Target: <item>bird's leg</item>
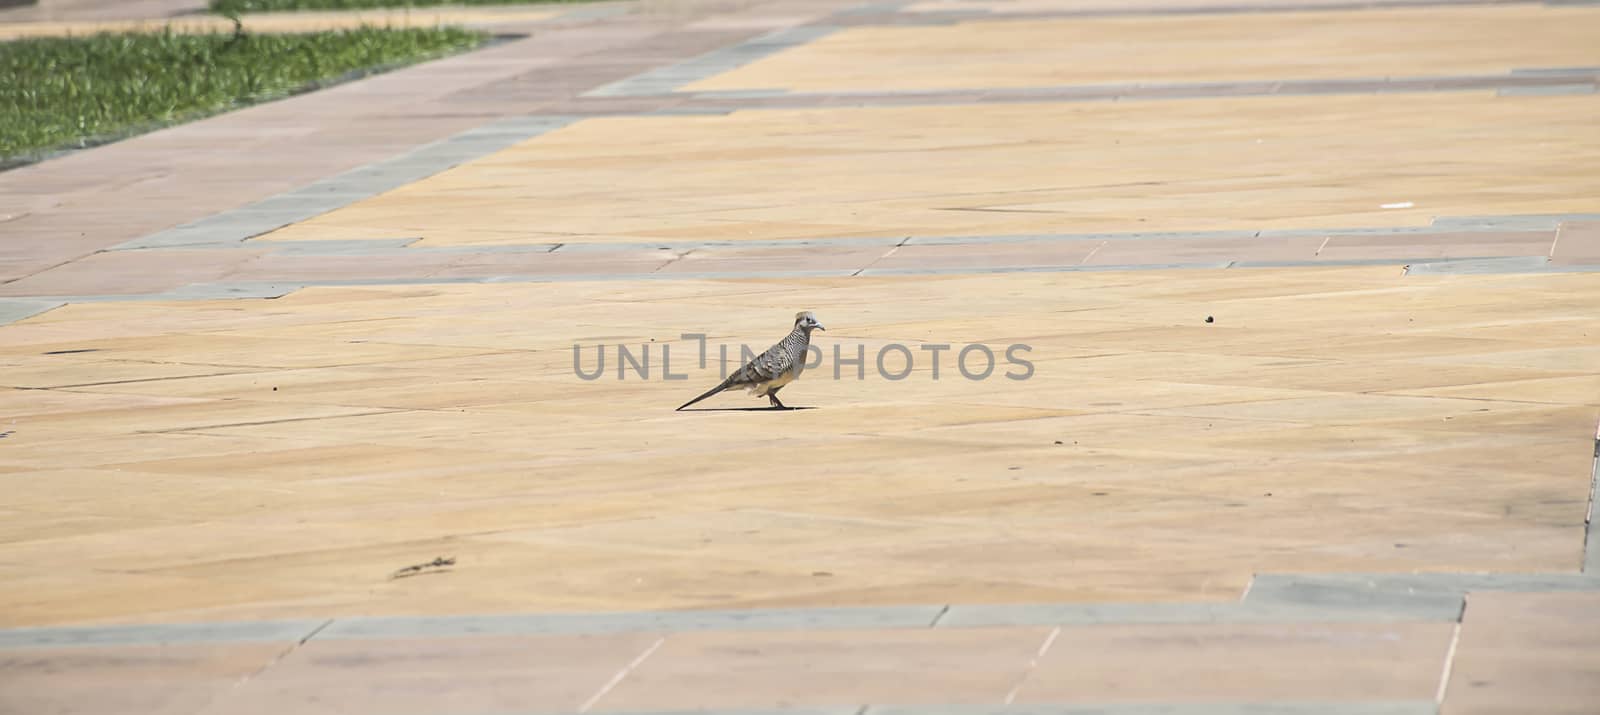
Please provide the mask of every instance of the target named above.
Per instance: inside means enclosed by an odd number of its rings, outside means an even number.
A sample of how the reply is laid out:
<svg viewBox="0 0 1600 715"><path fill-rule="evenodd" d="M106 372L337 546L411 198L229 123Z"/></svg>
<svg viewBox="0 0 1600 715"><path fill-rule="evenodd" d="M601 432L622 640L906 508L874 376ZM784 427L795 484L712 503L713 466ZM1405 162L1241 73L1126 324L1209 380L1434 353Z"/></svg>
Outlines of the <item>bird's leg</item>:
<svg viewBox="0 0 1600 715"><path fill-rule="evenodd" d="M780 409L789 409L778 400L776 396L776 391L768 393L769 402L771 406Z"/></svg>

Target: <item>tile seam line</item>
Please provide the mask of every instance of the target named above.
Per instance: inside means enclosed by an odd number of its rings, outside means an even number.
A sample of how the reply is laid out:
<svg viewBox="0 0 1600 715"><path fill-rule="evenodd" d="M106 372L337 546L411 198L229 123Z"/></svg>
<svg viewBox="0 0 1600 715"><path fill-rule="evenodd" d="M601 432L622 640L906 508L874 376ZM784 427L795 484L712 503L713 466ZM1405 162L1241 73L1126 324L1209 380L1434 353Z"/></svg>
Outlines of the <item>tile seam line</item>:
<svg viewBox="0 0 1600 715"><path fill-rule="evenodd" d="M1434 215L1426 225L1355 226L1295 229L1236 229L1149 231L1103 231L1017 234L913 235L900 238L840 235L766 239L675 242L665 241L637 241L590 243L569 241L547 249L548 243L490 243L416 247L417 238L404 246L394 247L390 239L284 240L256 240L277 228L249 236L183 244L114 246L95 253L168 250L204 251L211 250L266 249L278 255L320 255L315 244L323 243L340 255L463 254L517 252L598 252L648 249L757 248L802 247L816 245L904 246L998 244L1083 240L1122 241L1192 240L1253 237L1271 241L1313 235L1336 237L1404 236L1438 233L1500 233L1557 232L1566 222L1599 219L1600 214L1572 212L1556 214L1508 214L1492 216ZM190 223L226 219L233 213L251 211L247 206L213 215ZM372 250L361 250L360 242L373 242ZM365 199L357 199L328 211L339 210ZM272 200L293 195L294 191L268 198Z"/></svg>
<svg viewBox="0 0 1600 715"><path fill-rule="evenodd" d="M986 267L841 269L614 274L548 273L466 277L441 276L382 279L331 279L282 281L282 288L275 295L177 294L171 293L53 296L15 296L19 300L60 302L64 304L134 302L179 302L280 299L310 288L566 283L633 281L729 281L779 279L836 279L926 276L973 276L1027 273L1045 274L1091 272L1124 273L1152 271L1278 269L1321 269L1400 266L1407 260L1388 258L1315 261L1218 261L1183 263L1009 266ZM1501 262L1523 256L1447 259L1425 262L1413 260L1409 265L1418 277L1461 275L1494 275L1511 276L1600 272L1600 265L1532 266ZM233 284L195 283L188 286L228 286Z"/></svg>
<svg viewBox="0 0 1600 715"><path fill-rule="evenodd" d="M134 433L144 435L167 434L182 434L192 432L245 427L254 427L335 419L342 419L383 415L399 412L436 411L416 408L385 408L373 411L312 417L300 417L272 420L249 422L216 424L160 430L152 430L138 431ZM99 394L92 391L79 394ZM357 409L370 409L363 406L356 406Z"/></svg>
<svg viewBox="0 0 1600 715"><path fill-rule="evenodd" d="M1486 7L1523 5L1550 7L1567 7L1577 3L1550 2L1546 0L1410 0L1401 2L1309 3L1275 5L1225 4L1190 7L1167 7L1133 8L1125 10L1049 10L1011 13L964 14L961 10L911 11L900 9L834 15L846 18L857 17L863 19L843 21L851 25L895 25L895 20L873 21L878 15L924 19L931 24L959 24L967 22L1013 21L1115 17L1163 17L1204 15L1279 14L1315 12L1353 12L1446 7Z"/></svg>
<svg viewBox="0 0 1600 715"><path fill-rule="evenodd" d="M273 668L304 645L332 623L335 619L329 618L323 620L304 635L268 660L258 668L233 680L226 690L218 689L213 691L207 701L205 710L210 710L218 701L252 681Z"/></svg>
<svg viewBox="0 0 1600 715"><path fill-rule="evenodd" d="M335 255L496 255L504 253L599 253L650 250L686 251L692 250L769 248L773 249L827 246L897 249L905 247L956 246L1084 241L1091 242L1238 239L1253 238L1272 243L1302 236L1263 230L1246 237L1246 231L1202 230L1162 232L1088 232L1017 234L939 235L906 236L899 239L851 236L823 236L799 238L756 239L740 241L563 243L559 249L536 243L494 243L392 248L376 239L372 250L352 250L341 242ZM1340 227L1302 230L1306 234L1326 234L1328 239L1339 237L1403 237L1436 233L1486 234L1544 232L1540 229L1523 229L1491 225L1451 226L1447 223L1443 226ZM249 241L241 247L271 249L275 255L309 256L330 255L314 251L316 238L305 241ZM190 250L175 246L169 249L160 247L125 249L131 251ZM1506 256L1460 256L1432 260L1460 260L1470 258L1493 258ZM202 247L193 250L236 250L239 246ZM1529 219L1534 215L1506 215L1505 220ZM1425 261L1432 257L1393 259ZM505 250L526 246L531 250Z"/></svg>
<svg viewBox="0 0 1600 715"><path fill-rule="evenodd" d="M1451 638L1443 662L1434 698L1435 703L1442 706L1447 695L1449 683L1453 673L1454 662L1457 655L1463 623L1459 621L1453 626ZM1470 594L1464 598L1462 620L1464 621L1466 605L1470 602Z"/></svg>
<svg viewBox="0 0 1600 715"><path fill-rule="evenodd" d="M417 636L403 627L415 628L432 622L456 626L424 637L508 634L635 632L674 633L696 631L788 631L800 628L816 630L929 629L927 620L903 620L886 623L870 623L872 613L905 616L928 612L926 604L891 606L805 607L782 609L747 609L636 611L585 613L552 612L328 618L321 626L297 639L382 639ZM1367 583L1382 589L1409 589L1404 585L1418 580L1438 583L1443 597L1451 590L1514 590L1534 588L1552 578L1573 583L1581 590L1600 590L1600 581L1581 573L1390 573L1360 574L1332 572L1299 574L1271 574L1290 583L1325 584L1346 588ZM296 621L214 621L208 622L113 625L20 627L0 630L0 652L8 648L125 645L171 642L158 632L188 631L243 626L282 626ZM1283 605L1296 605L1295 617L1284 622L1317 623L1334 616L1369 615L1376 621L1387 615L1412 615L1383 604L1348 604L1325 605L1285 604L1269 597L1236 601L1247 615L1258 611L1270 616ZM943 611L968 608L1018 610L1040 607L1061 607L1091 611L1108 606L1139 612L1161 613L1179 606L1214 603L1207 600L1151 603L1091 602L948 605ZM475 622L499 618L520 618L555 625L592 618L619 618L623 627L576 629L544 629L487 631L469 626ZM24 636L120 630L154 630L157 636L116 642L39 643ZM325 635L331 624L357 625L368 619L402 626L397 633ZM964 620L960 626L938 625L939 629L1020 625L1004 619ZM1504 580L1495 587L1460 586L1462 576L1501 576ZM811 617L801 626L763 621L762 616L797 616ZM188 638L189 642L241 642L263 638ZM1142 622L1137 617L1107 618L1096 616L1092 623ZM1456 606L1450 621L1460 622L1464 604ZM1211 623L1209 619L1176 619L1175 623ZM1422 622L1430 619L1415 617L1400 620ZM1068 621L1052 625L1084 625ZM706 627L706 621L727 621ZM8 643L8 635L21 640ZM870 617L864 624L860 616Z"/></svg>
<svg viewBox="0 0 1600 715"><path fill-rule="evenodd" d="M1014 684L1004 696L1003 704L1008 707L1012 705L1032 675L1038 670L1038 665L1062 633L1062 625L1056 625L1048 632L1040 646Z"/></svg>
<svg viewBox="0 0 1600 715"><path fill-rule="evenodd" d="M580 705L578 713L587 713L601 700L613 690L657 651L662 647L668 636L662 634L642 652L620 669L589 698Z"/></svg>
<svg viewBox="0 0 1600 715"><path fill-rule="evenodd" d="M1124 81L1014 86L965 86L901 90L891 89L820 90L784 91L784 94L760 97L736 97L721 93L747 91L743 90L702 90L676 93L704 99L735 101L742 99L786 98L850 99L854 97L899 96L936 98L941 95L984 93L1021 95L1076 91L1113 92L1131 90L1217 89L1242 86L1265 89L1277 86L1292 87L1303 85L1346 85L1356 87L1371 85L1410 85L1444 81L1474 81L1486 83L1508 81L1534 86L1570 84L1575 80L1600 80L1600 67L1519 67L1501 73L1357 76L1313 78L1234 79L1182 81Z"/></svg>
<svg viewBox="0 0 1600 715"><path fill-rule="evenodd" d="M772 90L771 94L739 96L731 93L769 90L683 90L683 86L657 89L624 96L686 99L683 108L741 111L912 106L980 105L998 103L1072 103L1092 101L1146 101L1184 99L1217 99L1297 96L1388 95L1579 87L1600 84L1600 70L1593 68L1534 68L1520 68L1498 74L1389 75L1378 77L1353 77L1153 82L1094 82L1073 84L1000 87L953 87L901 90L891 88L787 91ZM649 110L622 114L649 116Z"/></svg>
<svg viewBox="0 0 1600 715"><path fill-rule="evenodd" d="M1396 82L1394 87L1311 90L1288 84L1276 85L1262 91L1230 92L1184 92L1175 87L1171 94L1138 94L1148 88L1120 94L1104 93L1073 96L999 92L985 92L978 98L964 98L947 96L973 93L971 91L905 96L884 93L856 99L829 94L818 95L816 103L805 103L734 106L726 99L701 105L699 100L692 100L680 107L685 111L700 109L713 114L743 112L922 107L981 106L999 104L1072 104L1092 102L1147 102L1267 98L1280 97L1323 97L1481 92L1546 87L1596 87L1596 82L1546 83L1505 78L1501 81L1485 80L1481 86L1432 86L1420 82L1418 87ZM1498 98L1532 97L1541 95L1527 94L1504 94ZM1573 90L1555 94L1580 96L1593 93ZM660 116L647 113L621 113L614 116ZM637 95L646 97L675 98L679 94Z"/></svg>
<svg viewBox="0 0 1600 715"><path fill-rule="evenodd" d="M340 548L335 546L299 551L283 551L255 556L245 556L211 560L202 563L212 565L255 563L291 555L324 555L338 552ZM108 569L102 568L94 569L96 573L131 574L136 575L157 574L183 568L186 564L175 563L139 568ZM286 623L291 621L221 621L188 623L135 625L131 627L161 628L169 626L176 627L190 627L195 626ZM298 640L302 643L312 639L334 624L349 621L351 617L322 618L322 624ZM421 541L413 537L381 541L379 546L409 545ZM68 630L79 628L67 626L62 628ZM5 630L0 628L0 636L4 636ZM0 644L0 651L5 647Z"/></svg>

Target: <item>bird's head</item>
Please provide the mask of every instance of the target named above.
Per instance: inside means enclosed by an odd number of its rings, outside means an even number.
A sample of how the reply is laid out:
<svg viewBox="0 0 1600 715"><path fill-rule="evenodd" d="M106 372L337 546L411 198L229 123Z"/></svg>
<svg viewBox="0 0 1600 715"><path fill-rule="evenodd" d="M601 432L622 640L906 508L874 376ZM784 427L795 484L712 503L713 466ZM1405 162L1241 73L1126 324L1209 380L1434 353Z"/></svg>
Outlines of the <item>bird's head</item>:
<svg viewBox="0 0 1600 715"><path fill-rule="evenodd" d="M802 329L809 333L812 329L826 330L816 319L810 311L803 311L796 314L795 319L795 327Z"/></svg>

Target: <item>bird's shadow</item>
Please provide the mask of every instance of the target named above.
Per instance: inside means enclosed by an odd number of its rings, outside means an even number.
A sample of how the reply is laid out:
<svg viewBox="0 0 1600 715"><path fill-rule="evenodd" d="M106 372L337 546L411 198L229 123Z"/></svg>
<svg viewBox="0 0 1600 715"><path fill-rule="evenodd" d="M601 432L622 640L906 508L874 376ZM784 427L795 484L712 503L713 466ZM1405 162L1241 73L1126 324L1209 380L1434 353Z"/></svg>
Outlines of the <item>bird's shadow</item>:
<svg viewBox="0 0 1600 715"><path fill-rule="evenodd" d="M773 406L763 407L725 408L703 408L674 410L677 411L683 411L696 412L700 411L709 412L727 411L756 412L781 412L807 410L817 409L816 407L806 406L791 407L781 408Z"/></svg>

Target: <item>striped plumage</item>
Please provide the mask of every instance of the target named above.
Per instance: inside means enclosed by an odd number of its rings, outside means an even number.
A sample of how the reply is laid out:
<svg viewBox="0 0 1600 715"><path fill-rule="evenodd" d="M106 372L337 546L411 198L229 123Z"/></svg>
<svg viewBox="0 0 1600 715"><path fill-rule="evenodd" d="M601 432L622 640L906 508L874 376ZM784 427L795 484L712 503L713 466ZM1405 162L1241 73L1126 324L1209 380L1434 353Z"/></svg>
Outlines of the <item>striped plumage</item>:
<svg viewBox="0 0 1600 715"><path fill-rule="evenodd" d="M684 404L676 409L681 410L722 391L737 387L745 387L757 397L767 397L771 406L781 409L788 409L776 398L776 393L783 387L798 378L803 370L811 332L815 329L826 330L816 320L810 311L804 311L796 314L793 328L787 336L732 374L719 385Z"/></svg>

